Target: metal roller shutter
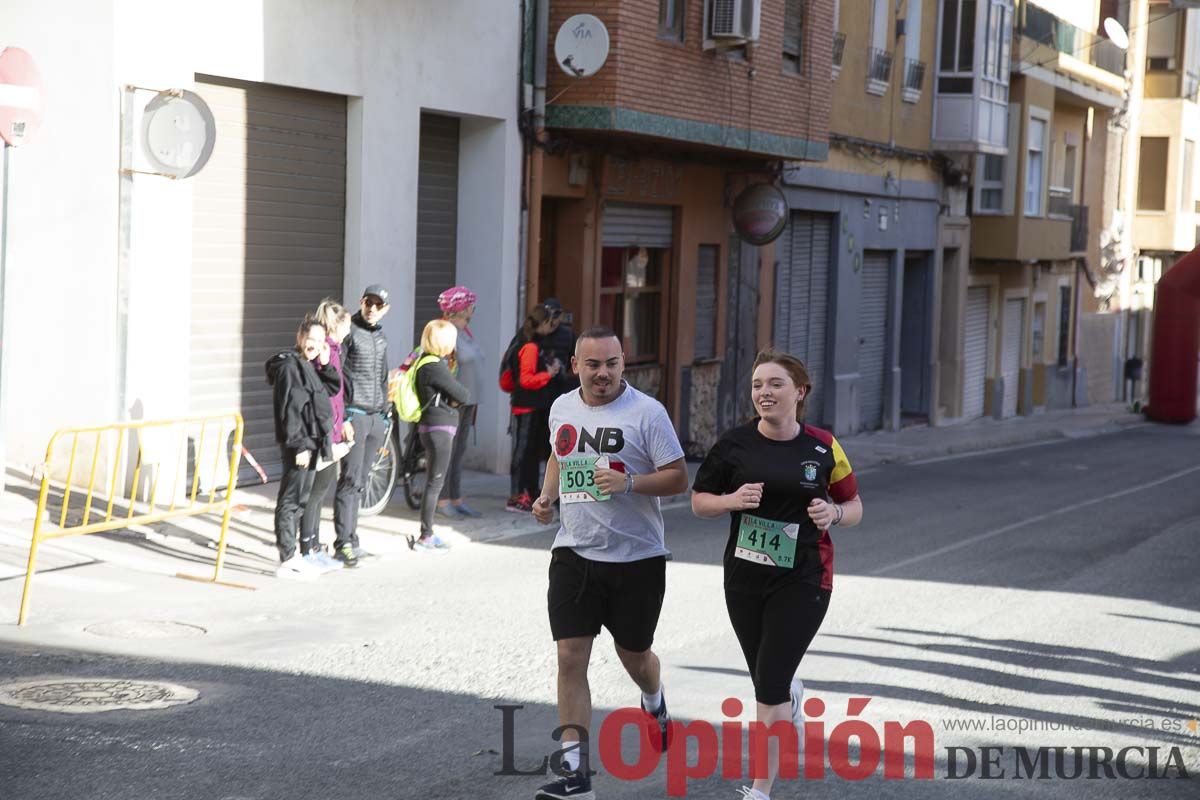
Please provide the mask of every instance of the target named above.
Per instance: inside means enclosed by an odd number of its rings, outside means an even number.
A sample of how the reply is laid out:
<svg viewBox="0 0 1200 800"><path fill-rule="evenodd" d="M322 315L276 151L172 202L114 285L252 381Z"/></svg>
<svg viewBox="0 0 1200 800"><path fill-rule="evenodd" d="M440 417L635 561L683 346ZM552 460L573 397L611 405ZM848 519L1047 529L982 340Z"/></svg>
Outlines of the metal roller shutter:
<svg viewBox="0 0 1200 800"><path fill-rule="evenodd" d="M657 206L608 203L604 207L603 224L603 247L621 247L636 246L668 249L672 247L673 210L672 206Z"/></svg>
<svg viewBox="0 0 1200 800"><path fill-rule="evenodd" d="M890 254L883 252L865 252L862 266L862 291L859 319L860 342L859 349L859 394L860 424L862 429L871 430L881 428L883 424L884 392L884 371L886 363L886 340L888 309L889 268Z"/></svg>
<svg viewBox="0 0 1200 800"><path fill-rule="evenodd" d="M1020 369L1020 359L1022 350L1025 300L1021 299L1010 299L1005 302L1004 313L1004 323L1002 360L1003 394L1002 416L1007 417L1015 416L1017 412Z"/></svg>
<svg viewBox="0 0 1200 800"><path fill-rule="evenodd" d="M344 97L259 84L208 78L197 81L197 91L208 102L216 120L217 140L210 162L193 180L193 252L190 352L190 395L193 414L240 410L245 419L245 445L273 477L279 475L278 452L274 439L272 393L265 379L264 362L276 352L294 346L297 327L305 313L313 311L323 298L342 296L345 204L346 102Z"/></svg>
<svg viewBox="0 0 1200 800"><path fill-rule="evenodd" d="M460 122L458 118L422 113L420 124L415 286L414 295L414 335L412 345L416 345L427 321L440 317L437 298L442 291L456 285L456 258ZM399 349L408 352L407 343L400 343Z"/></svg>
<svg viewBox="0 0 1200 800"><path fill-rule="evenodd" d="M990 343L990 334L989 316L990 300L988 287L973 287L968 289L965 322L965 337L963 383L963 418L970 419L981 417L984 413L987 361Z"/></svg>
<svg viewBox="0 0 1200 800"><path fill-rule="evenodd" d="M779 265L776 274L776 291L774 337L775 346L801 358L808 371L813 390L806 407L806 419L814 424L821 424L823 419L825 360L831 230L832 219L828 215L793 213L788 229L778 241Z"/></svg>

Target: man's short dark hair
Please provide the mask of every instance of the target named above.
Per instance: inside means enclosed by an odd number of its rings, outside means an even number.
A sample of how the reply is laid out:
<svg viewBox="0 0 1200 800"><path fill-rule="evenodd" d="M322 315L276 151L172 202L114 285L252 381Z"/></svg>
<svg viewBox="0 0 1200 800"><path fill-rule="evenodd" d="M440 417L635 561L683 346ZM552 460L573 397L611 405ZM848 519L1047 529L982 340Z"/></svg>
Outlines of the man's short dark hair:
<svg viewBox="0 0 1200 800"><path fill-rule="evenodd" d="M594 326L584 330L579 334L576 340L575 347L577 354L581 342L586 339L599 339L616 338L620 341L620 337L609 326Z"/></svg>

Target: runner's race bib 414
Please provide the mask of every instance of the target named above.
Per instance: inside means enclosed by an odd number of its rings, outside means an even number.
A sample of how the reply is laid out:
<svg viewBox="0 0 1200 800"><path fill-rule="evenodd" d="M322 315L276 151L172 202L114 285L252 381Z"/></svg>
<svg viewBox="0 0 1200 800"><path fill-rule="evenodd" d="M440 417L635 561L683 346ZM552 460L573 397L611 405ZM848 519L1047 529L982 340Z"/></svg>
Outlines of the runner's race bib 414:
<svg viewBox="0 0 1200 800"><path fill-rule="evenodd" d="M762 518L742 512L734 555L738 558L765 565L786 568L794 568L799 525L795 523L788 523Z"/></svg>
<svg viewBox="0 0 1200 800"><path fill-rule="evenodd" d="M569 504L585 502L598 502L611 500L611 495L604 494L595 484L595 469L610 469L610 460L608 456L585 456L562 459L559 462L559 484L560 500L562 504Z"/></svg>

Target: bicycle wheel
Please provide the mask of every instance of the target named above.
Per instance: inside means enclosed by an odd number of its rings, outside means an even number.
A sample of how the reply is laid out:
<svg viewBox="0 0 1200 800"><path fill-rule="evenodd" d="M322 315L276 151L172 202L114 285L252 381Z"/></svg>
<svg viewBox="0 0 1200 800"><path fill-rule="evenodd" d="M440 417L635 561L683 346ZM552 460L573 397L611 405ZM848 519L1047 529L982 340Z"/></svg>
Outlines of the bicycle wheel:
<svg viewBox="0 0 1200 800"><path fill-rule="evenodd" d="M403 460L402 478L406 502L412 511L420 509L425 487L426 473L426 463L425 454L418 435L414 426L408 437L407 445Z"/></svg>
<svg viewBox="0 0 1200 800"><path fill-rule="evenodd" d="M364 483L359 515L370 516L379 514L388 504L398 476L400 457L394 432L394 423L389 423L385 438L371 466Z"/></svg>

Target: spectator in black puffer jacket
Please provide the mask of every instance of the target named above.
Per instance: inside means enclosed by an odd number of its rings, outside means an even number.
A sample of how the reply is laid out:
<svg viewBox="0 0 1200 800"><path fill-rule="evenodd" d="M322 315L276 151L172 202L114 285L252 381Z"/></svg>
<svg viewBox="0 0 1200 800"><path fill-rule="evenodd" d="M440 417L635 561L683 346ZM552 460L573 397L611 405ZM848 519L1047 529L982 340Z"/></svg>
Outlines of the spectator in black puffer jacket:
<svg viewBox="0 0 1200 800"><path fill-rule="evenodd" d="M416 391L422 411L418 426L418 434L426 453L426 483L421 505L421 526L419 539L408 538L410 547L426 550L445 549L449 546L433 532L433 517L447 474L459 421L459 407L473 401L468 390L453 375L447 361L455 351L458 331L452 322L440 319L426 323L421 340L422 356L414 363Z"/></svg>
<svg viewBox="0 0 1200 800"><path fill-rule="evenodd" d="M375 283L365 288L360 305L360 311L352 316L351 332L343 344L342 364L345 387L345 421L351 423L357 445L340 461L341 472L335 495L334 520L336 537L333 556L348 567L356 567L358 557L363 554L357 533L357 520L364 486L375 455L383 445L386 434L390 404L387 389L388 372L386 336L381 326L382 319L389 309L387 289Z"/></svg>
<svg viewBox="0 0 1200 800"><path fill-rule="evenodd" d="M283 470L278 493L274 520L276 537L281 563L276 574L281 577L311 577L323 571L296 552L296 542L301 513L308 500L319 458L330 459L333 413L329 398L341 384L341 378L331 364L325 329L310 316L304 320L298 332L296 348L278 354L266 362L267 381L273 388L275 434L281 450Z"/></svg>

